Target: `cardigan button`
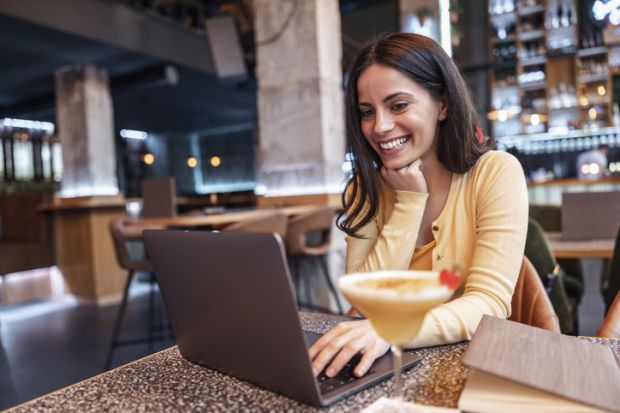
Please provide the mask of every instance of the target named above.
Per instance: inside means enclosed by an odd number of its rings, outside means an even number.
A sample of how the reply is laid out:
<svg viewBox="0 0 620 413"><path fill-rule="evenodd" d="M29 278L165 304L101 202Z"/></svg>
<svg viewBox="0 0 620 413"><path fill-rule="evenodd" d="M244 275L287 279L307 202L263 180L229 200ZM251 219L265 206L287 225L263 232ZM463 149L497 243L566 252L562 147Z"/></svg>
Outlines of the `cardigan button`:
<svg viewBox="0 0 620 413"><path fill-rule="evenodd" d="M432 231L436 231L435 232L439 230L439 227L436 225L435 224L432 228Z"/></svg>

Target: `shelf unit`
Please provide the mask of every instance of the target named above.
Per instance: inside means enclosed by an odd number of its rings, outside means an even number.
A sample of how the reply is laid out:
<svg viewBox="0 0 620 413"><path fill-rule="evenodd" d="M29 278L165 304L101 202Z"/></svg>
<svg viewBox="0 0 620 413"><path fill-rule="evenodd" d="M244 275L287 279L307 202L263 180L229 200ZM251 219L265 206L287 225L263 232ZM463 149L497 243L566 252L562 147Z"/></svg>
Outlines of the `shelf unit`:
<svg viewBox="0 0 620 413"><path fill-rule="evenodd" d="M490 77L491 111L488 115L492 128L491 133L498 137L536 133L553 132L590 127L605 127L611 125L613 110L613 88L612 77L618 70L609 70L609 48L601 45L602 37L589 41L580 49L578 0L513 0L489 0L488 7L490 16L489 33Z"/></svg>

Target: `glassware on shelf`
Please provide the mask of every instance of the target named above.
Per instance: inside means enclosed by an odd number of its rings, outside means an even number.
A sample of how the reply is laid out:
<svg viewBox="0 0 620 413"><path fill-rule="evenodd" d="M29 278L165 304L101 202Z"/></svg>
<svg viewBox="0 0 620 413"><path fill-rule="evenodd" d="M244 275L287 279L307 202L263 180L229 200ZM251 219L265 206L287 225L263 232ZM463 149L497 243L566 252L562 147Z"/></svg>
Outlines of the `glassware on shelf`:
<svg viewBox="0 0 620 413"><path fill-rule="evenodd" d="M506 13L512 13L515 9L515 5L513 0L489 0L489 6L488 10L490 15L500 15Z"/></svg>

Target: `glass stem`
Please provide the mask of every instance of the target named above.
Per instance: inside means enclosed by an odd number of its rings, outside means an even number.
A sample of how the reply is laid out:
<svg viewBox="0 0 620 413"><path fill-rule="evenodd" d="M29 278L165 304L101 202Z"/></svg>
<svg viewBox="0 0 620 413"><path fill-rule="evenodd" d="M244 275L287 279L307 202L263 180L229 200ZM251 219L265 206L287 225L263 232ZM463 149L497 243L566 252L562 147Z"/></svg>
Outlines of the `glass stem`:
<svg viewBox="0 0 620 413"><path fill-rule="evenodd" d="M392 345L391 350L393 354L393 367L394 371L393 394L393 399L398 400L402 400L402 382L401 378L402 362L402 351L400 345Z"/></svg>

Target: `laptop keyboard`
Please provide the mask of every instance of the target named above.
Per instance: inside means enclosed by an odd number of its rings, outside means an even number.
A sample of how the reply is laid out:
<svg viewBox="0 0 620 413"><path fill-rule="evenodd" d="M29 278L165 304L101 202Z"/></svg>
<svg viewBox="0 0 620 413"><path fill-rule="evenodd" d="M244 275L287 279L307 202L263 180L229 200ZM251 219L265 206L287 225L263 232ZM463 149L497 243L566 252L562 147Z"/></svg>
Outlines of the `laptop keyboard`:
<svg viewBox="0 0 620 413"><path fill-rule="evenodd" d="M354 369L361 359L361 355L357 355L352 359L351 359L335 377L327 377L324 372L321 372L318 377L319 388L321 394L328 393L335 389L360 379L352 373ZM372 367L366 374L374 373Z"/></svg>

